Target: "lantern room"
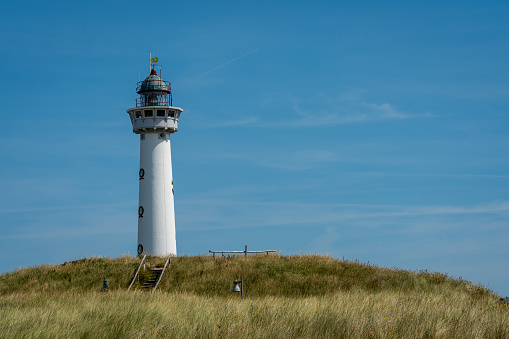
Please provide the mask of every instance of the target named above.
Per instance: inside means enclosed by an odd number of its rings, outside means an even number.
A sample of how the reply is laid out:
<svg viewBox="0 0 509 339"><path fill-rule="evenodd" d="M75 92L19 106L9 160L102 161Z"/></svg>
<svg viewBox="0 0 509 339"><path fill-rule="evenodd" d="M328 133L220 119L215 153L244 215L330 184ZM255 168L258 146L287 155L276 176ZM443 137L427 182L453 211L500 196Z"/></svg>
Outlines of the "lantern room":
<svg viewBox="0 0 509 339"><path fill-rule="evenodd" d="M171 86L170 82L165 81L159 76L158 76L156 71L153 67L149 76L145 80L138 82L137 87L137 92L140 96L136 101L136 107L155 106L172 106L172 101Z"/></svg>

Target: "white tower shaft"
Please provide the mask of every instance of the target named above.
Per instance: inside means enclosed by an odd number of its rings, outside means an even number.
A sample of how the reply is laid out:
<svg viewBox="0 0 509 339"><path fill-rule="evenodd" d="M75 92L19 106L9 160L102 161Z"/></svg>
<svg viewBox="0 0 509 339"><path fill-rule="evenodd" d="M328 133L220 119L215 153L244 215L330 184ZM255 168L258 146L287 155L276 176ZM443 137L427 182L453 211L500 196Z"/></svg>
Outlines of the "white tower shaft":
<svg viewBox="0 0 509 339"><path fill-rule="evenodd" d="M171 155L170 132L153 132L140 134L140 169L139 192L138 244L143 244L143 252L158 256L177 255L176 245L173 183L172 172Z"/></svg>

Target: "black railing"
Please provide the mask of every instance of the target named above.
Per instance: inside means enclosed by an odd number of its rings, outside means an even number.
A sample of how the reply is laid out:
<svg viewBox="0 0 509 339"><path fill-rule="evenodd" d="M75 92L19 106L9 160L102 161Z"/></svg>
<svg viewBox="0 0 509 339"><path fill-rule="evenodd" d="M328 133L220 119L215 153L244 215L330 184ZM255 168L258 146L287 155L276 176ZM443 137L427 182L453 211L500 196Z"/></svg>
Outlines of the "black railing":
<svg viewBox="0 0 509 339"><path fill-rule="evenodd" d="M136 99L136 107L155 106L172 106L172 97L171 93L166 94L162 95L161 94L145 93L140 94L140 98Z"/></svg>

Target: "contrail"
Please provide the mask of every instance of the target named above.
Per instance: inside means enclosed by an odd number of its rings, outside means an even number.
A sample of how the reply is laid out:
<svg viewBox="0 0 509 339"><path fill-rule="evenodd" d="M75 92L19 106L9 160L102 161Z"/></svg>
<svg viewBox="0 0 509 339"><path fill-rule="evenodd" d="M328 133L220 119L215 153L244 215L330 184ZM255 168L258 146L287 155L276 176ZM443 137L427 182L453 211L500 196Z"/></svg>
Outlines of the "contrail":
<svg viewBox="0 0 509 339"><path fill-rule="evenodd" d="M202 74L195 78L195 80L200 78L206 75L224 67L246 56L255 52L261 48L256 48L242 55L227 62L208 71Z"/></svg>

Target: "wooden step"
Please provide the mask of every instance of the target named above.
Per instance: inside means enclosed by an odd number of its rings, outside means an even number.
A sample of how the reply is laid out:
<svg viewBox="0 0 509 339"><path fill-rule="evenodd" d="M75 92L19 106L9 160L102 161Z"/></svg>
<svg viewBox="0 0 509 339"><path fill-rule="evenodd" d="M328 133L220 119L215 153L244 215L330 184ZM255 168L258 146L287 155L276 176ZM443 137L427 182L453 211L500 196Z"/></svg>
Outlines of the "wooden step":
<svg viewBox="0 0 509 339"><path fill-rule="evenodd" d="M162 274L165 269L164 267L153 267L155 268L150 268L150 274L147 279L144 283L139 285L142 288L148 290L154 289L157 283L161 280L162 276ZM169 257L164 265L168 265L167 268L171 267L171 262ZM140 279L138 275L138 282L140 282ZM142 263L145 258L145 256L142 261ZM134 280L132 279L132 280L134 284ZM138 270L140 269L139 267Z"/></svg>

